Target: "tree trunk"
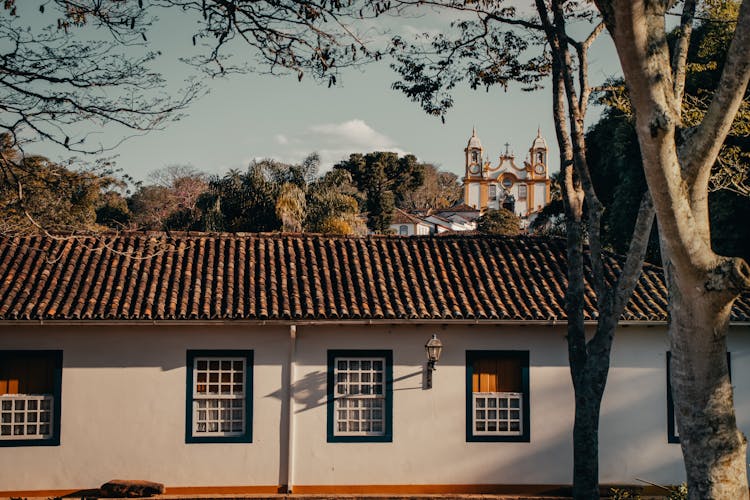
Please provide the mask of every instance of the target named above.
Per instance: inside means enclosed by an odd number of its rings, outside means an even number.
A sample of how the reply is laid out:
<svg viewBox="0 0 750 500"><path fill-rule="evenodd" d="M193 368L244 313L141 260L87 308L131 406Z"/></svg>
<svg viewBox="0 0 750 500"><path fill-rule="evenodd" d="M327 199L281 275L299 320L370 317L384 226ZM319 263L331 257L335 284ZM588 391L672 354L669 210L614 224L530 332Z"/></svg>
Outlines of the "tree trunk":
<svg viewBox="0 0 750 500"><path fill-rule="evenodd" d="M672 272L668 272L668 284L670 295L671 385L675 400L677 423L686 468L689 499L747 499L746 438L737 428L734 411L733 394L727 361L726 334L732 302L712 300L702 283L677 285Z"/></svg>
<svg viewBox="0 0 750 500"><path fill-rule="evenodd" d="M750 289L750 268L742 259L723 257L714 253L711 246L707 193L710 171L739 107L750 77L750 1L743 0L732 43L726 55L720 83L700 124L686 131L681 131L680 101L672 85L669 51L665 29L665 17L671 2L654 2L623 0L596 0L616 46L636 118L636 126L646 179L656 208L670 304L671 380L677 406L677 421L688 480L688 491L690 499L748 499L745 437L737 430L726 358L726 338L732 305L742 291ZM678 145L678 134L685 140Z"/></svg>
<svg viewBox="0 0 750 500"><path fill-rule="evenodd" d="M574 446L574 463L573 496L576 500L594 500L599 499L598 464L598 435L600 410L602 394L594 388L605 385L591 379L597 376L591 374L592 370L588 370L582 374L582 380L575 387L575 417L573 434Z"/></svg>

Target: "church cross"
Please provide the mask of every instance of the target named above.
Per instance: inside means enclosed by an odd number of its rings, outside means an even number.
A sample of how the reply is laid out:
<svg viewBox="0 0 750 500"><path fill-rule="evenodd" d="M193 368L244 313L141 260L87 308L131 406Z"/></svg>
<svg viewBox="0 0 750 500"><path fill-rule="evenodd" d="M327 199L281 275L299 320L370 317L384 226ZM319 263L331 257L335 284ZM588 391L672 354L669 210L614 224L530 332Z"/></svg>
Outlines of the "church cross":
<svg viewBox="0 0 750 500"><path fill-rule="evenodd" d="M509 144L507 141L505 144L506 151L505 149L505 155L508 156L509 154Z"/></svg>

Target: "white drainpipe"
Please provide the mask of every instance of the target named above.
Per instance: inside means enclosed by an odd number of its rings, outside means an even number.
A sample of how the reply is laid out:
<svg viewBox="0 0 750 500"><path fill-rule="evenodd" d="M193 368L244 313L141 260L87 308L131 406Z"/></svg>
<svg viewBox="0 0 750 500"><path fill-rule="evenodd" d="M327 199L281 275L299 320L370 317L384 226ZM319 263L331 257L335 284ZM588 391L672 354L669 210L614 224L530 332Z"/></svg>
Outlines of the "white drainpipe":
<svg viewBox="0 0 750 500"><path fill-rule="evenodd" d="M287 462L287 493L292 493L294 481L295 445L295 399L294 391L296 364L296 351L297 329L296 325L292 324L289 328L289 362L288 377L286 381L288 396L288 414L287 429L288 439Z"/></svg>

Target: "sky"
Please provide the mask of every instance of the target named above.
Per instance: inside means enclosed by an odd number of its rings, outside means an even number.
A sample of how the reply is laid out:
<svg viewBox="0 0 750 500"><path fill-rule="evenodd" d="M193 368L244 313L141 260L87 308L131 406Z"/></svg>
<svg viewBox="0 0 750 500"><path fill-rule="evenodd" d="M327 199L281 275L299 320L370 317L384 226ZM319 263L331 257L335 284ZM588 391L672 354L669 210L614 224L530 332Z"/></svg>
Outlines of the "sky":
<svg viewBox="0 0 750 500"><path fill-rule="evenodd" d="M397 75L386 64L378 63L342 73L336 86L330 88L305 78L299 83L296 76L278 77L256 74L237 74L205 81L208 93L190 105L183 119L147 134L129 137L107 156L115 156L116 165L137 180L148 180L149 173L170 165L188 165L206 173L221 175L232 169L244 170L253 159L272 158L286 162L300 162L308 153L319 152L323 171L350 154L384 150L415 154L420 160L461 176L464 172L464 149L474 126L491 161L495 163L507 144L520 161L524 158L539 128L550 147L551 171L557 170L557 150L551 112L551 94L545 81L545 89L529 93L515 87L473 91L466 86L454 91L454 108L448 112L445 123L424 113L419 106L390 88ZM191 24L184 18L167 13L161 17L150 37L151 47L162 52L155 65L167 81L170 89L178 89L189 69L177 60L193 53ZM606 34L594 46L590 72L593 83L617 74L616 57ZM438 26L447 19L420 18L393 20L398 32L422 31L435 20ZM96 130L93 137L106 146L117 143L126 133L121 130ZM48 145L39 145L34 151L56 160L63 160L71 155ZM238 45L238 56L249 49ZM597 112L594 108L590 113L590 122Z"/></svg>

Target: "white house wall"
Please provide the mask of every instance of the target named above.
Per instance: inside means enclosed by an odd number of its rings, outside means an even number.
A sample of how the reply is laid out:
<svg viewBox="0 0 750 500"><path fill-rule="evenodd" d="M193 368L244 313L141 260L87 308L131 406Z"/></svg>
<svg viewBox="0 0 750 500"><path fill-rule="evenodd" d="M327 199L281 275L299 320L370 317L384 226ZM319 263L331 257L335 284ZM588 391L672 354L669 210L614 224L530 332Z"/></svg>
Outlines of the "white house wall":
<svg viewBox="0 0 750 500"><path fill-rule="evenodd" d="M294 417L293 446L287 447L288 395L285 389L290 336L288 326L211 326L197 327L174 326L0 327L0 349L63 349L61 444L57 446L0 448L0 491L58 490L96 487L111 478L134 478L158 481L170 487L220 487L233 486L276 487L287 483L288 449L292 449L291 487L298 492L326 491L326 487L396 485L562 485L571 484L573 400L563 326L298 326L297 332L292 411ZM676 484L684 480L679 444L667 443L666 366L667 339L664 327L630 327L620 328L615 341L611 368L602 408L600 432L600 481L605 484L638 484L636 477L660 484ZM242 444L185 444L185 366L187 349L254 349L253 442ZM327 350L331 349L384 349L393 351L393 440L386 443L328 443L326 395ZM530 372L530 442L465 442L466 350L529 350ZM750 327L733 328L730 345L738 422L746 434L750 427ZM430 391L423 389L424 343L435 332L445 345Z"/></svg>
<svg viewBox="0 0 750 500"><path fill-rule="evenodd" d="M63 349L61 445L0 448L0 490L49 490L95 488L113 478L154 480L170 486L245 485L275 485L279 483L279 456L282 404L287 398L281 393L282 367L288 356L288 328L145 327L88 327L66 328L44 328L0 329L0 349ZM186 353L187 349L254 349L254 431L252 444L185 444Z"/></svg>

